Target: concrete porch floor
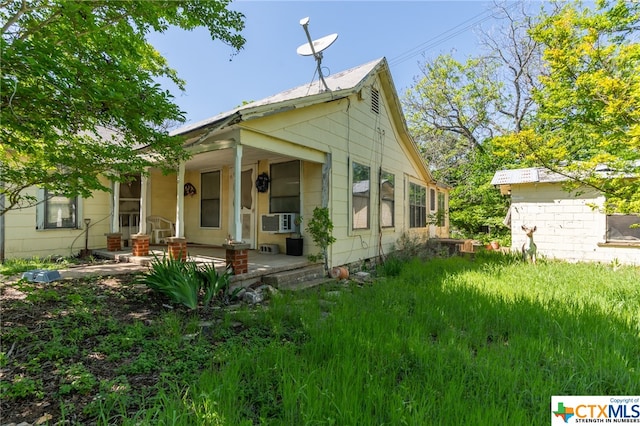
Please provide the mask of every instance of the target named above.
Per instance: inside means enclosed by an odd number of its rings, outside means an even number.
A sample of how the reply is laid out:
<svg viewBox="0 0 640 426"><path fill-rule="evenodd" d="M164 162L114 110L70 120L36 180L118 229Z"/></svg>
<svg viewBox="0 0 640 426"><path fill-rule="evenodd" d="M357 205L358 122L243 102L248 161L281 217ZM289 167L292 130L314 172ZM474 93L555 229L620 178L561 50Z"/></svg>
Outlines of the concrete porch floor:
<svg viewBox="0 0 640 426"><path fill-rule="evenodd" d="M265 254L255 250L248 250L248 273L231 276L230 282L244 286L260 281L261 277L281 272L304 268L313 265L305 256L289 256L285 254ZM154 255L160 258L167 255L167 246L151 244L149 256L132 256L131 247L125 247L120 251L108 251L104 249L91 250L94 256L114 260L118 262L126 262L146 266L150 266L154 259ZM187 261L202 264L213 263L220 272L224 271L226 267L226 260L225 249L221 247L192 244L187 245L188 250Z"/></svg>

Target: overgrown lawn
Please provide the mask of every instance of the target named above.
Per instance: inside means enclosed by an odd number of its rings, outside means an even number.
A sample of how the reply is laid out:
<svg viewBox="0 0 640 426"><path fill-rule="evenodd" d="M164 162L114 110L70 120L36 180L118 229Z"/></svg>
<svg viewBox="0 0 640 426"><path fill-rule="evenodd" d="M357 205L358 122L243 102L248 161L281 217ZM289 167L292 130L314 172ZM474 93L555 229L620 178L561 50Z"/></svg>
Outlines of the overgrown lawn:
<svg viewBox="0 0 640 426"><path fill-rule="evenodd" d="M636 268L612 268L608 265L543 262L535 266L521 263L510 257L479 254L474 261L457 258L402 263L392 276L379 278L369 284L334 284L298 293L282 293L270 299L268 306L188 310L162 308L162 301L147 296L143 304L135 303L138 312L145 304L151 312L138 319L90 311L92 320L75 322L77 345L61 324L64 314L41 320L40 328L49 334L35 334L17 324L3 328L4 366L17 362L16 351L7 358L5 348L15 342L41 362L23 362L24 383L3 377L3 392L12 392L12 398L46 399L64 409L52 409L54 418L104 424L249 425L256 424L295 425L549 424L551 395L640 395L640 270ZM56 367L58 382L55 399L37 392L46 362ZM53 304L66 300L67 312L73 312L71 301L88 309L87 303L64 294ZM113 374L92 373L92 365L101 361L113 366ZM41 298L56 299L50 289L42 288ZM45 301L23 301L34 306ZM78 405L66 395L77 395ZM57 353L48 346L57 343Z"/></svg>

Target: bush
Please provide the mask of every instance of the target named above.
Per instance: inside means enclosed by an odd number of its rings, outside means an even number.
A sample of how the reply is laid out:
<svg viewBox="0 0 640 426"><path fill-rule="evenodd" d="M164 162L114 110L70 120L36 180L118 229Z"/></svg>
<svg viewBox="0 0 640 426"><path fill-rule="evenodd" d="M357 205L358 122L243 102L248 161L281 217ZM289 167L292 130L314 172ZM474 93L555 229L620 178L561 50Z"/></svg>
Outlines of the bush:
<svg viewBox="0 0 640 426"><path fill-rule="evenodd" d="M196 264L165 256L161 259L155 256L150 271L141 278L140 282L152 289L166 296L175 303L183 304L191 309L197 309L201 293L203 305L207 306L215 296L228 288L230 272L228 270L221 274L216 271L214 265L210 264L200 267Z"/></svg>

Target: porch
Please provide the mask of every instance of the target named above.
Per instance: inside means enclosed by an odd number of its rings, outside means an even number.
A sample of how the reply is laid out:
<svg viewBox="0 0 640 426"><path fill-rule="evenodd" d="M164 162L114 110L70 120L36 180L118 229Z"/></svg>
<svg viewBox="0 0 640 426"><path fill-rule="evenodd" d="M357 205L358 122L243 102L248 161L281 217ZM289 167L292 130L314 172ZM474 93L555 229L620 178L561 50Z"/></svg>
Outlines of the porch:
<svg viewBox="0 0 640 426"><path fill-rule="evenodd" d="M281 254L262 253L258 250L248 250L248 273L232 275L230 281L232 285L245 287L260 281L272 284L276 287L308 287L327 280L323 265L310 262L306 257ZM167 245L152 244L149 248L149 256L133 256L131 247L126 247L118 251L109 251L105 248L91 251L94 256L114 260L118 262L126 262L146 266L150 266L155 257L161 258L167 255ZM226 269L226 255L225 248L218 246L205 245L189 243L188 248L187 261L202 264L213 264L220 273ZM291 284L299 284L295 286Z"/></svg>

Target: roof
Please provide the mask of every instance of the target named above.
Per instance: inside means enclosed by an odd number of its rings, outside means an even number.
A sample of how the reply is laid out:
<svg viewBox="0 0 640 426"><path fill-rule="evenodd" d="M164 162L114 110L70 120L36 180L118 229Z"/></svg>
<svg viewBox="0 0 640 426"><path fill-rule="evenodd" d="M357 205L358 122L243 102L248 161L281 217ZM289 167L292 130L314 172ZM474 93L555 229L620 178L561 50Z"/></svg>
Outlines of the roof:
<svg viewBox="0 0 640 426"><path fill-rule="evenodd" d="M200 143L212 134L245 121L272 115L287 111L319 104L349 97L359 92L368 82L372 76L378 75L388 97L389 105L392 111L392 119L400 130L401 137L411 146L411 155L428 180L437 184L443 188L448 188L444 185L439 184L434 180L409 132L386 58L382 57L364 64L324 77L328 90L317 80L241 106L232 110L219 114L198 122L184 126L171 132L170 136L187 135L190 139L186 141L185 147L189 147Z"/></svg>
<svg viewBox="0 0 640 426"><path fill-rule="evenodd" d="M505 170L501 170L495 173L491 183L493 185L508 185L530 183L551 183L560 182L568 180L567 177L544 168L540 167L541 168L529 168Z"/></svg>
<svg viewBox="0 0 640 426"><path fill-rule="evenodd" d="M366 77L377 71L381 67L386 67L386 58L381 58L331 75L323 78L331 91L325 91L319 80L290 89L257 101L252 102L229 111L221 113L195 123L187 125L172 131L170 135L181 135L205 127L209 127L216 124L221 125L234 122L233 117L237 117L239 121L246 117L261 113L265 115L281 111L291 104L292 109L304 100L304 105L307 105L328 100L341 98L359 89Z"/></svg>

